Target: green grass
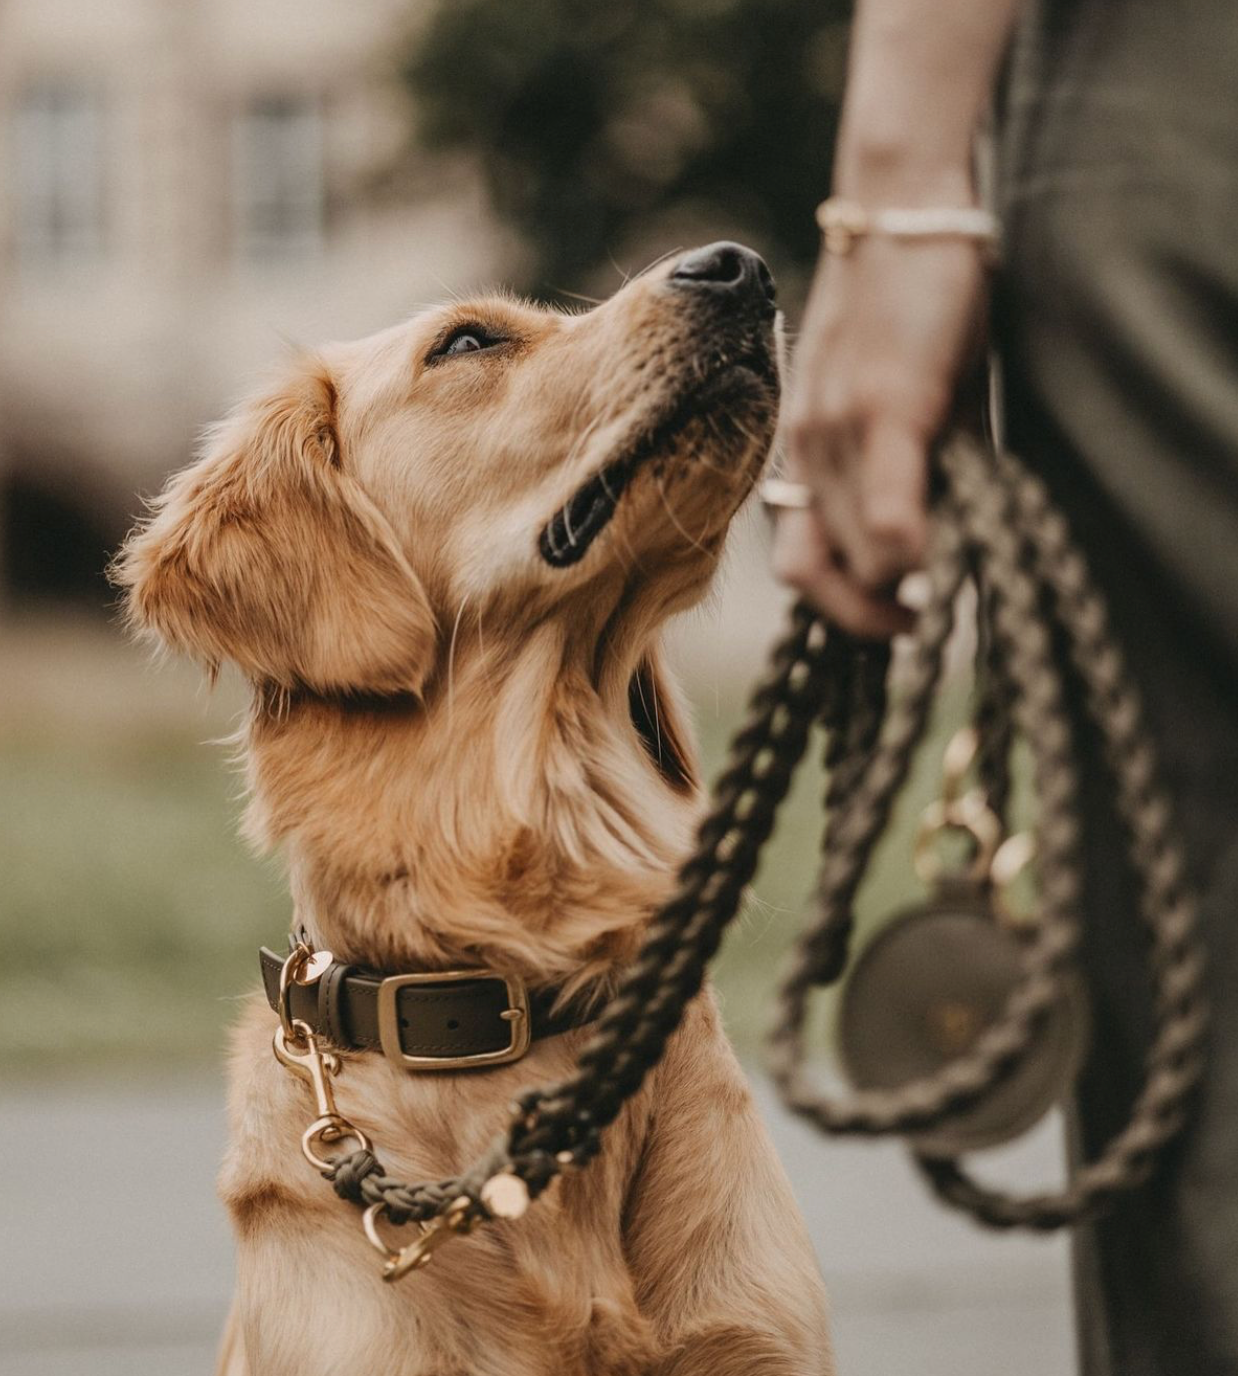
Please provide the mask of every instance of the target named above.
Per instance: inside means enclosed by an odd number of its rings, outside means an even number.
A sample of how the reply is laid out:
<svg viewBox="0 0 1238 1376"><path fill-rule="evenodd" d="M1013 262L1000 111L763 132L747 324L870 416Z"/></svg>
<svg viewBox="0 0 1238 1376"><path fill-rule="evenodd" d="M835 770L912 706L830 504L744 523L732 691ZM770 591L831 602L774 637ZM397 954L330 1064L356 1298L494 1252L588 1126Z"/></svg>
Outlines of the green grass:
<svg viewBox="0 0 1238 1376"><path fill-rule="evenodd" d="M36 712L31 723L12 718L0 723L0 770L6 786L0 794L0 1036L10 1068L32 1070L121 1061L158 1064L217 1061L235 998L254 984L256 946L279 939L288 926L289 903L278 867L254 860L236 836L239 784L221 749L201 744L189 730L137 722L110 733L42 721ZM779 969L805 917L820 842L822 774L815 760L804 764L743 913L728 934L714 971L729 1029L743 1052L753 1054L767 1023ZM942 736L939 728L901 802L894 826L880 847L858 908L861 933L916 892L910 869L911 831L934 783ZM701 722L702 745L712 777L739 712L713 710Z"/></svg>
<svg viewBox="0 0 1238 1376"><path fill-rule="evenodd" d="M169 734L98 740L59 734L0 739L0 765L6 784L0 803L3 887L0 897L0 935L5 957L0 972L0 1037L13 1064L30 1066L139 1057L154 1061L217 1058L231 998L253 981L255 946L286 929L288 904L278 873L247 855L234 833L236 783L219 752Z"/></svg>

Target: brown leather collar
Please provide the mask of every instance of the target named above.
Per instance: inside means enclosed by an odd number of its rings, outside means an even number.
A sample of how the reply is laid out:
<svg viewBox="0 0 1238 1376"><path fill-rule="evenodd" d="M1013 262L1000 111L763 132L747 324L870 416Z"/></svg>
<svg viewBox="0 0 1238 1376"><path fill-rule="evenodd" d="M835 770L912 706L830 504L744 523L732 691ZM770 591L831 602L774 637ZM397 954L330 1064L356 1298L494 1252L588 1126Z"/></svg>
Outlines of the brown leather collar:
<svg viewBox="0 0 1238 1376"><path fill-rule="evenodd" d="M379 1049L403 1068L421 1070L475 1069L512 1062L525 1054L532 1040L558 1035L593 1021L597 1013L579 1008L553 1013L558 990L527 991L521 979L487 969L390 976L333 961L313 984L290 984L289 1010L292 1018L304 1022L320 1039L342 1049ZM278 1012L280 972L286 958L264 947L260 951L261 972L268 1002Z"/></svg>

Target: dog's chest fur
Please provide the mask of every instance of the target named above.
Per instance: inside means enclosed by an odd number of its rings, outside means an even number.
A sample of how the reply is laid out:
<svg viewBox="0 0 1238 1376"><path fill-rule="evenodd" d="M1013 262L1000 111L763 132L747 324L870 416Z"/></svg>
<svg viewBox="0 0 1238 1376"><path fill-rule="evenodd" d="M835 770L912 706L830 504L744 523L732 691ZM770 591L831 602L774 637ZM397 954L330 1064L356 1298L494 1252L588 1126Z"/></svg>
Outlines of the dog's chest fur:
<svg viewBox="0 0 1238 1376"><path fill-rule="evenodd" d="M296 702L250 725L251 834L286 850L298 919L338 957L392 969L492 963L568 988L607 987L617 961L632 954L645 918L670 892L675 859L686 848L697 800L668 791L592 697L544 670L550 646L534 641L495 684L465 663L448 705L428 716L417 703L376 705ZM520 1223L485 1229L439 1256L427 1271L390 1288L377 1282L380 1259L362 1238L357 1212L314 1175L301 1156L298 1138L312 1115L308 1093L270 1055L271 1013L257 1002L238 1028L233 1067L232 1138L221 1186L238 1233L245 1305L266 1325L283 1254L305 1247L348 1280L349 1294L366 1286L367 1331L400 1334L400 1353L361 1363L361 1368L426 1376L491 1370L508 1375L648 1372L659 1344L641 1308L624 1249L624 1210L641 1157L654 1091L652 1080L609 1132L604 1160L578 1177L565 1180ZM522 1063L477 1075L409 1075L373 1053L347 1056L335 1089L343 1111L369 1134L388 1172L410 1181L451 1177L480 1156L507 1124L510 1102L521 1089L568 1076L588 1029L538 1043ZM511 1335L495 1357L494 1334Z"/></svg>
<svg viewBox="0 0 1238 1376"><path fill-rule="evenodd" d="M676 864L689 845L700 802L694 791L667 788L633 733L624 705L617 711L579 677L558 670L564 652L553 627L531 638L496 676L489 661L462 656L457 679L429 712L415 702L382 705L303 702L254 720L249 732L250 834L259 844L284 846L299 921L339 958L396 970L486 964L515 970L533 982L579 988L596 983L632 952L643 922L669 894Z"/></svg>
<svg viewBox="0 0 1238 1376"><path fill-rule="evenodd" d="M307 1088L283 1072L270 1055L271 1016L266 1004L255 998L235 1033L230 1109L232 1137L219 1184L237 1233L242 1317L251 1336L278 1327L289 1255L319 1272L338 1293L340 1311L326 1314L296 1306L300 1321L322 1326L312 1339L328 1371L333 1344L340 1344L340 1369L382 1371L390 1376L546 1376L647 1376L667 1355L656 1325L643 1310L640 1286L632 1268L630 1224L646 1180L650 1131L656 1111L692 1116L702 1096L718 1097L712 1066L727 1066L725 1092L746 1096L721 1034L711 995L696 1003L665 1062L607 1132L607 1150L588 1171L564 1177L521 1221L491 1225L439 1252L428 1268L390 1287L379 1282L380 1256L364 1241L356 1208L339 1200L300 1156L299 1136L314 1114ZM530 1084L556 1081L569 1073L588 1031L584 1029L537 1045L524 1062L480 1075L410 1076L372 1055L347 1055L335 1089L343 1111L375 1139L375 1149L391 1175L410 1181L447 1178L479 1156L508 1123L509 1101ZM666 1248L679 1248L674 1218L665 1218Z"/></svg>

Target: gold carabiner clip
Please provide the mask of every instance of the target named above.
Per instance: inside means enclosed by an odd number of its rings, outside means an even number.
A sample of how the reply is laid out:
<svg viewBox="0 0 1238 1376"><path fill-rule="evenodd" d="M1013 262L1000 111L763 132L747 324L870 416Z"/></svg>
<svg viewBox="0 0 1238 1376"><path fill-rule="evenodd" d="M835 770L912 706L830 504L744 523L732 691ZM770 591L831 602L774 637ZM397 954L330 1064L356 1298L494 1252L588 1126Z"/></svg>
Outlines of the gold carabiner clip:
<svg viewBox="0 0 1238 1376"><path fill-rule="evenodd" d="M329 1176L338 1161L320 1154L317 1148L319 1143L334 1143L350 1137L357 1142L357 1150L372 1151L372 1143L366 1134L337 1110L329 1078L340 1070L339 1056L319 1048L317 1038L307 1024L293 1019L294 1041L290 1044L281 1025L274 1034L273 1049L280 1063L307 1079L313 1092L318 1115L302 1135L301 1149L308 1162L324 1176Z"/></svg>
<svg viewBox="0 0 1238 1376"><path fill-rule="evenodd" d="M319 1144L333 1143L350 1138L356 1141L358 1150L372 1151L369 1137L337 1110L330 1081L340 1068L340 1059L335 1053L321 1050L314 1030L304 1021L291 1015L290 992L293 984L311 985L317 982L334 959L328 951L315 952L307 941L299 941L284 962L280 970L278 1008L280 1023L273 1037L273 1048L277 1061L309 1081L318 1115L302 1135L301 1148L306 1160L325 1177L329 1177L338 1161L320 1153Z"/></svg>
<svg viewBox="0 0 1238 1376"><path fill-rule="evenodd" d="M384 1258L382 1280L392 1283L410 1272L428 1265L435 1251L455 1237L471 1231L477 1220L468 1215L473 1201L466 1195L461 1195L451 1203L444 1213L430 1222L417 1223L421 1234L403 1249L393 1249L379 1234L376 1221L389 1208L384 1200L371 1205L363 1213L363 1227L367 1240Z"/></svg>

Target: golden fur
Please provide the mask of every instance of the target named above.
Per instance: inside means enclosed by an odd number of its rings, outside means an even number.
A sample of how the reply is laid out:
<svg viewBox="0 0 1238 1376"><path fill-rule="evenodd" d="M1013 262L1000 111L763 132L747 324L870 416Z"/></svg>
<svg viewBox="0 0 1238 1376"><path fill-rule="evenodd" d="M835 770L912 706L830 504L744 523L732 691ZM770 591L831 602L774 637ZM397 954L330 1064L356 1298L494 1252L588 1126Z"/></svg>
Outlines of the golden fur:
<svg viewBox="0 0 1238 1376"><path fill-rule="evenodd" d="M298 922L342 960L391 971L489 964L583 997L602 998L689 848L700 804L691 739L657 639L668 614L699 599L713 572L729 522L765 458L776 414L776 367L753 371L751 357L771 348L770 324L707 322L663 264L587 315L564 315L498 297L438 309L362 342L326 348L216 430L198 463L176 476L115 566L135 625L212 666L233 660L255 684L245 743L250 793L247 834L286 855ZM236 1032L230 1096L231 1138L221 1182L238 1240L238 1294L220 1368L234 1376L383 1372L387 1376L802 1376L831 1370L822 1284L801 1221L708 994L696 1000L663 1061L607 1134L603 1155L586 1173L559 1181L522 1221L492 1225L440 1252L425 1273L385 1286L354 1209L342 1203L302 1160L297 1139L312 1115L307 1087L272 1058L273 1013L256 997ZM480 1074L407 1074L376 1053L348 1054L335 1087L342 1111L371 1134L388 1169L402 1179L446 1178L473 1161L502 1129L517 1091L567 1075L588 1030L537 1041L524 1061ZM634 475L610 523L577 564L555 568L538 556L537 534L580 484L650 433L683 397L697 398ZM498 343L473 355L432 357L435 346L465 325Z"/></svg>

